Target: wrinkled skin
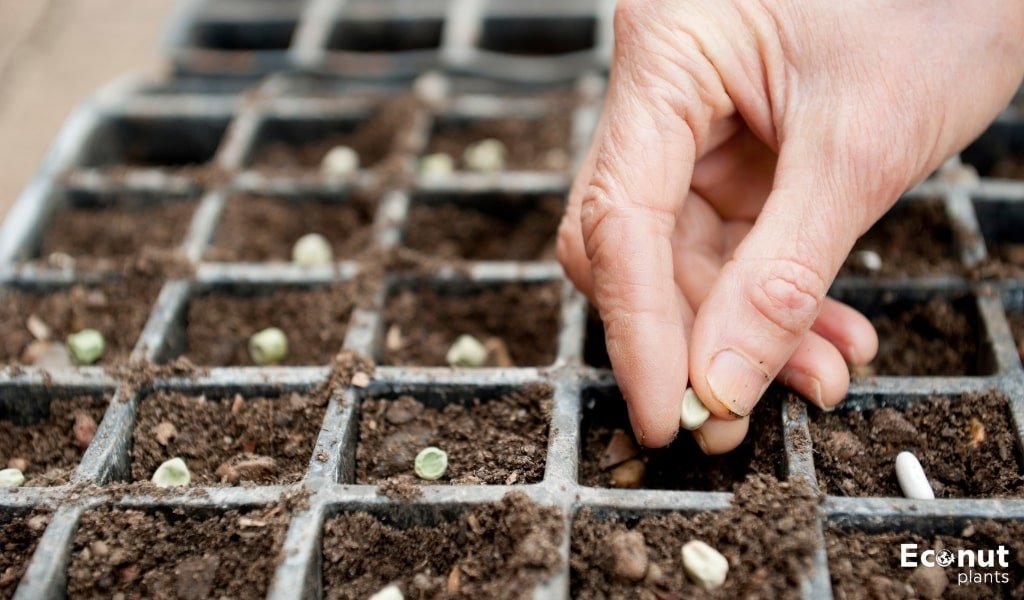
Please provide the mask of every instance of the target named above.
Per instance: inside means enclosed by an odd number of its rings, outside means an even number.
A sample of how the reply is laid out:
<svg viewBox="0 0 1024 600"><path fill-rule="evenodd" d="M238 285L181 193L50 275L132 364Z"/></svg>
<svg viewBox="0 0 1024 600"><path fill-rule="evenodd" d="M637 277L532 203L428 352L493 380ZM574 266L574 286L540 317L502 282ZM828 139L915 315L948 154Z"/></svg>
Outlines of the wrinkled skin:
<svg viewBox="0 0 1024 600"><path fill-rule="evenodd" d="M695 435L706 453L733 449L746 433L748 416L771 380L778 380L826 410L841 402L849 385L848 365L866 365L876 354L878 340L869 320L825 295L855 241L906 191L979 134L1008 102L1024 74L1024 3L1019 0L900 2L893 0L620 0L615 15L616 43L606 105L590 151L576 178L558 240L559 257L569 277L596 305L605 324L609 354L638 438L647 446L664 446L677 435L680 400L689 383L714 415Z"/></svg>

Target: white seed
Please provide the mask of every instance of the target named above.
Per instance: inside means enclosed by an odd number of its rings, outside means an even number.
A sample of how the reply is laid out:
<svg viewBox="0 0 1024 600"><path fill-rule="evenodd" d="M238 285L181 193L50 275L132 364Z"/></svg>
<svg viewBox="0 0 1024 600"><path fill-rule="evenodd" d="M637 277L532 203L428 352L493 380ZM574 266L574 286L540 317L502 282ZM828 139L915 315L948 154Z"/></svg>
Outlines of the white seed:
<svg viewBox="0 0 1024 600"><path fill-rule="evenodd" d="M446 453L439 448L432 446L428 446L419 452L415 458L414 463L414 471L417 477L424 480L436 480L441 478L447 470L448 462L448 457Z"/></svg>
<svg viewBox="0 0 1024 600"><path fill-rule="evenodd" d="M919 461L915 455L906 451L902 451L897 455L895 463L896 473L899 484L906 498L921 500L930 500L935 498L933 490Z"/></svg>
<svg viewBox="0 0 1024 600"><path fill-rule="evenodd" d="M856 252L857 259L864 268L872 272L878 272L882 267L882 260L879 254L871 250L864 250Z"/></svg>
<svg viewBox="0 0 1024 600"><path fill-rule="evenodd" d="M505 169L506 146L497 139L487 138L469 146L464 150L463 159L470 170L484 172L498 172Z"/></svg>
<svg viewBox="0 0 1024 600"><path fill-rule="evenodd" d="M451 175L455 169L454 159L447 153L440 152L425 155L420 159L419 170L421 176L429 178L439 178Z"/></svg>
<svg viewBox="0 0 1024 600"><path fill-rule="evenodd" d="M404 600L404 596L398 585L390 584L370 596L369 600Z"/></svg>
<svg viewBox="0 0 1024 600"><path fill-rule="evenodd" d="M316 233L312 233L302 236L294 245L292 251L292 259L295 264L305 267L329 265L333 262L333 251L331 245L325 237Z"/></svg>
<svg viewBox="0 0 1024 600"><path fill-rule="evenodd" d="M682 558L684 569L690 579L697 585L706 590L713 590L723 585L726 579L729 567L728 560L714 548L700 540L691 540L682 546Z"/></svg>
<svg viewBox="0 0 1024 600"><path fill-rule="evenodd" d="M419 100L432 107L439 107L444 101L449 91L449 87L447 79L440 73L435 71L431 71L423 74L416 79L413 85L414 92Z"/></svg>
<svg viewBox="0 0 1024 600"><path fill-rule="evenodd" d="M161 464L154 473L151 482L160 487L187 486L191 480L191 476L186 464L181 458L176 457Z"/></svg>
<svg viewBox="0 0 1024 600"><path fill-rule="evenodd" d="M0 488L13 488L22 486L25 482L25 478L21 470L13 468L8 468L6 469L0 470Z"/></svg>
<svg viewBox="0 0 1024 600"><path fill-rule="evenodd" d="M446 360L449 365L459 367L479 367L484 365L487 359L487 349L481 342L471 335L463 334L458 337L446 354Z"/></svg>
<svg viewBox="0 0 1024 600"><path fill-rule="evenodd" d="M98 331L94 329L83 329L77 333L69 335L67 339L67 344L69 352L76 363L85 365L92 364L99 360L103 355L105 348L105 341L103 335Z"/></svg>
<svg viewBox="0 0 1024 600"><path fill-rule="evenodd" d="M352 148L345 146L336 146L327 153L322 160L321 165L321 172L327 175L334 176L350 176L358 171L360 164L359 156Z"/></svg>
<svg viewBox="0 0 1024 600"><path fill-rule="evenodd" d="M250 355L257 365L265 365L274 363L284 360L288 353L288 340L286 334L278 328L270 327L253 334L250 339L248 347Z"/></svg>
<svg viewBox="0 0 1024 600"><path fill-rule="evenodd" d="M681 427L688 430L695 430L702 426L706 420L710 417L710 413L698 397L693 388L687 388L682 399L680 422Z"/></svg>

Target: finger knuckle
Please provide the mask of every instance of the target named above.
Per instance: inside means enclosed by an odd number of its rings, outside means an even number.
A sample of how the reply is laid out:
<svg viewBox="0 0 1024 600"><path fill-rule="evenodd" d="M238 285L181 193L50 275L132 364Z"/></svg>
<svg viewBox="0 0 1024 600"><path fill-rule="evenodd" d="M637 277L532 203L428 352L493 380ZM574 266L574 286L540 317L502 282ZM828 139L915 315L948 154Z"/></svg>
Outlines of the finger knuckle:
<svg viewBox="0 0 1024 600"><path fill-rule="evenodd" d="M826 280L813 268L793 259L778 259L770 262L766 268L756 268L753 272L752 284L746 287L747 301L765 322L791 336L796 337L803 335L818 316L828 289Z"/></svg>

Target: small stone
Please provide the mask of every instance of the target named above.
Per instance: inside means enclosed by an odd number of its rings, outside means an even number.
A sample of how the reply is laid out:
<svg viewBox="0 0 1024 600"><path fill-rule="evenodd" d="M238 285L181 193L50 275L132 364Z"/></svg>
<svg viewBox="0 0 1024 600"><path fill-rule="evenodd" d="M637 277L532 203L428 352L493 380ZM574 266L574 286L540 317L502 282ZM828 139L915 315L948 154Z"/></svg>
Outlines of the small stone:
<svg viewBox="0 0 1024 600"><path fill-rule="evenodd" d="M44 342L50 340L52 336L52 329L40 318L35 314L31 314L26 321L26 327L36 340Z"/></svg>
<svg viewBox="0 0 1024 600"><path fill-rule="evenodd" d="M441 178L449 176L455 171L455 162L451 155L439 152L425 155L420 159L419 168L420 175L426 178Z"/></svg>
<svg viewBox="0 0 1024 600"><path fill-rule="evenodd" d="M398 586L394 584L390 584L370 596L368 600L404 600L404 595Z"/></svg>
<svg viewBox="0 0 1024 600"><path fill-rule="evenodd" d="M499 172L504 170L507 150L504 144L498 139L488 138L470 145L464 150L463 159L468 169L480 172Z"/></svg>
<svg viewBox="0 0 1024 600"><path fill-rule="evenodd" d="M693 388L687 388L682 399L680 418L680 426L685 429L692 431L701 427L707 420L710 416L710 412L704 405L697 395Z"/></svg>
<svg viewBox="0 0 1024 600"><path fill-rule="evenodd" d="M236 415L241 413L245 406L245 401L244 397L240 394L236 394L233 399L230 411L231 413Z"/></svg>
<svg viewBox="0 0 1024 600"><path fill-rule="evenodd" d="M238 483L242 480L257 481L275 476L279 470L275 460L271 457L258 456L232 463L224 463L216 470L216 474L223 481L233 485Z"/></svg>
<svg viewBox="0 0 1024 600"><path fill-rule="evenodd" d="M46 528L49 523L49 515L37 515L30 518L27 522L29 528L34 531L41 531Z"/></svg>
<svg viewBox="0 0 1024 600"><path fill-rule="evenodd" d="M157 442L162 446L166 447L178 434L178 432L174 424L168 421L163 421L159 423L152 429L152 433Z"/></svg>
<svg viewBox="0 0 1024 600"><path fill-rule="evenodd" d="M188 486L191 480L191 475L185 462L180 458L175 457L169 460L160 465L155 471L152 478L152 482L159 487L164 488L178 486Z"/></svg>
<svg viewBox="0 0 1024 600"><path fill-rule="evenodd" d="M912 444L917 441L920 434L914 425L909 422L903 413L895 409L886 407L874 411L870 418L870 427L876 439L892 444Z"/></svg>
<svg viewBox="0 0 1024 600"><path fill-rule="evenodd" d="M333 254L333 250L329 241L322 235L315 233L311 233L303 236L296 241L292 249L292 261L297 265L303 267L310 267L331 265L334 259Z"/></svg>
<svg viewBox="0 0 1024 600"><path fill-rule="evenodd" d="M286 359L288 352L288 340L286 335L280 328L270 327L253 334L249 341L248 347L251 358L258 365L266 365L276 363Z"/></svg>
<svg viewBox="0 0 1024 600"><path fill-rule="evenodd" d="M71 356L77 364L84 365L90 365L96 362L103 356L105 349L105 341L103 335L98 331L94 329L84 329L68 336L67 341L68 350Z"/></svg>
<svg viewBox="0 0 1024 600"><path fill-rule="evenodd" d="M400 326L396 324L392 324L389 328L386 335L385 342L386 349L393 352L399 350L404 346L404 342Z"/></svg>
<svg viewBox="0 0 1024 600"><path fill-rule="evenodd" d="M508 349L507 345L503 339L498 337L490 337L484 342L484 346L487 351L487 357L486 364L490 364L498 367L509 368L516 366Z"/></svg>
<svg viewBox="0 0 1024 600"><path fill-rule="evenodd" d="M414 469L416 476L422 479L431 481L440 479L446 472L448 464L448 457L446 453L439 448L433 446L429 446L418 453L414 461Z"/></svg>
<svg viewBox="0 0 1024 600"><path fill-rule="evenodd" d="M446 354L446 360L448 364L454 367L479 367L485 365L487 358L487 349L474 337L467 334L463 334L458 337Z"/></svg>
<svg viewBox="0 0 1024 600"><path fill-rule="evenodd" d="M447 593L453 595L458 594L461 588L461 569L457 563L451 570L447 579L446 588Z"/></svg>
<svg viewBox="0 0 1024 600"><path fill-rule="evenodd" d="M71 355L66 345L58 342L36 340L27 345L20 358L23 364L30 365L45 369L59 369L68 368L73 366Z"/></svg>
<svg viewBox="0 0 1024 600"><path fill-rule="evenodd" d="M73 433L76 443L80 449L86 449L91 443L97 431L98 427L94 419L86 413L77 411L74 415Z"/></svg>
<svg viewBox="0 0 1024 600"><path fill-rule="evenodd" d="M645 472L645 465L643 461L638 459L631 459L614 468L610 473L611 484L613 487L625 489L635 489L639 488L643 485Z"/></svg>
<svg viewBox="0 0 1024 600"><path fill-rule="evenodd" d="M920 597L930 600L941 598L949 584L949 580L944 568L937 566L929 566L920 565L914 569L909 578L909 582Z"/></svg>
<svg viewBox="0 0 1024 600"><path fill-rule="evenodd" d="M0 470L0 488L14 488L22 486L25 482L25 478L23 474L20 470L12 468L9 468Z"/></svg>
<svg viewBox="0 0 1024 600"><path fill-rule="evenodd" d="M367 373L359 371L352 375L351 381L351 385L358 388L365 388L369 386L370 382L370 377Z"/></svg>
<svg viewBox="0 0 1024 600"><path fill-rule="evenodd" d="M648 559L646 543L643 534L637 531L615 531L608 537L609 559L609 569L616 576L625 580L635 582L644 578L648 567Z"/></svg>
<svg viewBox="0 0 1024 600"><path fill-rule="evenodd" d="M859 454L864 450L863 445L859 439L852 431L845 430L831 432L826 443L829 454L843 460L847 460L851 459Z"/></svg>
<svg viewBox="0 0 1024 600"><path fill-rule="evenodd" d="M729 568L728 560L714 548L701 540L691 540L682 546L682 558L684 570L690 579L701 588L708 591L721 587L725 582Z"/></svg>
<svg viewBox="0 0 1024 600"><path fill-rule="evenodd" d="M103 540L97 540L92 542L89 546L91 551L94 556L102 558L107 556L110 552L110 548Z"/></svg>
<svg viewBox="0 0 1024 600"><path fill-rule="evenodd" d="M26 459L19 457L13 457L8 460L7 464L7 468L15 469L24 473L28 470L29 463Z"/></svg>
<svg viewBox="0 0 1024 600"><path fill-rule="evenodd" d="M321 163L321 172L328 176L346 177L350 176L357 172L360 166L360 162L359 155L352 148L345 146L335 146L324 157Z"/></svg>
<svg viewBox="0 0 1024 600"><path fill-rule="evenodd" d="M421 403L409 396L403 396L391 402L385 412L385 419L390 423L394 425L402 425L410 422L419 416L422 412L424 407Z"/></svg>
<svg viewBox="0 0 1024 600"><path fill-rule="evenodd" d="M654 585L660 585L664 579L664 573L657 563L650 562L648 566L647 572L644 578L644 582Z"/></svg>
<svg viewBox="0 0 1024 600"><path fill-rule="evenodd" d="M599 462L599 466L601 470L607 470L637 456L639 451L632 438L628 433L621 429L615 429L612 434Z"/></svg>
<svg viewBox="0 0 1024 600"><path fill-rule="evenodd" d="M976 417L972 416L970 420L970 447L975 448L985 442L986 436L986 431L982 422Z"/></svg>

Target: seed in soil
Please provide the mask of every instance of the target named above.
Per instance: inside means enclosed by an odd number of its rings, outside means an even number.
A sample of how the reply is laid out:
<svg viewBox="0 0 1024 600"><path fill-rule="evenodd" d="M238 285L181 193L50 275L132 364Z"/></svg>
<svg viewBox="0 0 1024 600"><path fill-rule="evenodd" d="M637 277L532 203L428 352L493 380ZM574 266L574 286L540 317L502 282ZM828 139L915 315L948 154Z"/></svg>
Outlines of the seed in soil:
<svg viewBox="0 0 1024 600"><path fill-rule="evenodd" d="M81 167L109 167L116 172L126 166L148 168L194 168L210 161L214 158L229 121L227 117L180 117L124 116L106 118L91 135L87 146L89 150L84 153L79 163Z"/></svg>
<svg viewBox="0 0 1024 600"><path fill-rule="evenodd" d="M430 446L420 451L415 457L414 466L416 476L423 480L434 481L439 479L444 476L448 466L448 457L446 453L438 447Z"/></svg>
<svg viewBox="0 0 1024 600"><path fill-rule="evenodd" d="M321 163L321 172L327 176L338 177L349 177L357 172L359 168L359 157L355 150L346 146L336 146L328 151Z"/></svg>
<svg viewBox="0 0 1024 600"><path fill-rule="evenodd" d="M417 366L447 366L446 355L454 339L463 334L471 335L479 340L501 339L508 351L508 357L516 367L545 366L553 363L556 355L558 326L560 321L561 282L544 283L511 283L500 285L462 283L431 287L425 285L401 287L392 292L385 309L386 331L396 326L402 344L397 347L383 347L379 358L382 364ZM490 353L488 366L496 366L499 353ZM517 314L522 318L508 318Z"/></svg>
<svg viewBox="0 0 1024 600"><path fill-rule="evenodd" d="M67 343L71 356L77 364L84 365L90 365L96 363L103 355L105 347L105 341L102 333L94 329L84 329L76 333L69 335L67 339Z"/></svg>
<svg viewBox="0 0 1024 600"><path fill-rule="evenodd" d="M691 540L683 545L681 552L683 566L689 578L700 587L708 591L720 588L725 582L728 573L729 565L728 560L717 550L701 540Z"/></svg>
<svg viewBox="0 0 1024 600"><path fill-rule="evenodd" d="M564 197L555 195L482 194L460 195L431 193L418 195L413 201L405 229L403 241L405 246L428 255L446 259L543 261L554 260L557 230L564 208Z"/></svg>
<svg viewBox="0 0 1024 600"><path fill-rule="evenodd" d="M681 404L681 411L680 424L682 428L692 431L701 427L707 420L710 416L710 413L692 388L687 388L684 394Z"/></svg>
<svg viewBox="0 0 1024 600"><path fill-rule="evenodd" d="M297 240L292 250L292 261L296 264L303 267L324 266L330 265L333 261L333 251L328 240L321 235L316 233L311 233L304 236Z"/></svg>
<svg viewBox="0 0 1024 600"><path fill-rule="evenodd" d="M327 599L363 599L389 585L399 586L411 597L459 597L492 598L529 593L535 586L548 580L561 564L559 547L564 528L562 512L557 508L538 505L522 493L509 493L502 500L457 512L435 513L419 519L414 514L378 516L362 512L343 513L328 520L325 526L323 544L323 588Z"/></svg>
<svg viewBox="0 0 1024 600"><path fill-rule="evenodd" d="M287 527L288 515L279 505L246 511L187 511L183 509L143 511L103 507L85 512L75 533L67 574L67 597L111 597L115 596L157 598L257 598L266 596Z"/></svg>
<svg viewBox="0 0 1024 600"><path fill-rule="evenodd" d="M410 472L418 452L428 445L443 448L449 459L442 482L457 484L526 484L539 482L543 477L548 439L548 424L552 401L552 390L544 385L522 388L485 388L477 390L435 390L414 391L412 395L396 394L366 398L361 404L356 462L356 484L377 484L393 480L416 484L424 483Z"/></svg>
<svg viewBox="0 0 1024 600"><path fill-rule="evenodd" d="M455 161L451 156L445 153L440 152L425 155L420 159L419 166L419 172L421 176L428 178L442 178L450 176L455 170Z"/></svg>
<svg viewBox="0 0 1024 600"><path fill-rule="evenodd" d="M19 469L11 468L0 470L0 487L7 488L14 488L22 486L25 482L25 476Z"/></svg>
<svg viewBox="0 0 1024 600"><path fill-rule="evenodd" d="M921 500L930 500L935 498L934 492L920 463L914 454L903 450L897 455L895 463L896 476L901 489L906 498Z"/></svg>
<svg viewBox="0 0 1024 600"><path fill-rule="evenodd" d="M533 170L561 171L569 168L570 104L559 99L552 99L552 103L559 105L557 110L538 119L499 119L465 120L450 118L440 118L433 128L426 153L445 153L453 157L459 157L458 168L464 170L474 169L467 161L475 155L467 150L485 140L499 141L505 150L501 167L510 171Z"/></svg>
<svg viewBox="0 0 1024 600"><path fill-rule="evenodd" d="M0 554L0 597L11 598L25 573L40 538L52 518L48 513L42 512L29 513L6 511L0 517L0 537L3 541L3 550Z"/></svg>
<svg viewBox="0 0 1024 600"><path fill-rule="evenodd" d="M188 486L191 481L191 475L185 462L180 458L176 457L162 463L155 471L152 478L152 483L159 487L163 488L181 486Z"/></svg>
<svg viewBox="0 0 1024 600"><path fill-rule="evenodd" d="M463 163L470 171L487 172L502 172L505 168L505 158L507 151L504 144L500 141L492 138L488 138L470 145L466 148L463 154Z"/></svg>
<svg viewBox="0 0 1024 600"><path fill-rule="evenodd" d="M248 349L250 337L263 329L274 327L287 332L288 346L287 356L278 364L287 365L326 365L342 349L350 315L356 299L355 282L310 287L296 286L240 288L220 288L192 297L188 304L185 328L187 348L184 354L195 364L207 366L243 366L256 364Z"/></svg>
<svg viewBox="0 0 1024 600"><path fill-rule="evenodd" d="M658 449L641 448L633 436L626 405L616 388L595 388L584 391L583 400L584 412L581 427L582 443L579 473L581 485L593 487L637 487L651 489L714 491L730 491L750 474L756 473L780 476L784 474L784 455L780 409L784 398L797 398L779 387L773 386L752 414L749 432L742 444L734 452L717 456L705 456L690 434L683 431L669 447Z"/></svg>
<svg viewBox="0 0 1024 600"><path fill-rule="evenodd" d="M1015 430L1011 425L1006 396L992 391L984 394L967 394L957 397L934 396L914 399L904 406L868 404L863 410L842 407L831 413L811 411L810 428L820 489L831 495L899 497L903 495L892 462L895 455L902 451L912 452L919 460L937 498L988 497L1024 497L1024 477L1018 457L1020 453ZM985 434L980 442L974 422L983 423Z"/></svg>
<svg viewBox="0 0 1024 600"><path fill-rule="evenodd" d="M271 327L262 330L252 335L249 341L249 353L254 363L261 366L278 363L285 360L288 354L288 338L283 331L275 327Z"/></svg>
<svg viewBox="0 0 1024 600"><path fill-rule="evenodd" d="M25 484L32 487L59 485L67 482L93 437L110 398L103 396L48 397L45 391L38 396L34 392L24 399L26 404L10 404L0 410L0 464L20 470L26 478Z"/></svg>
<svg viewBox="0 0 1024 600"><path fill-rule="evenodd" d="M392 584L387 586L370 596L368 600L404 600L404 596L401 590L398 586Z"/></svg>
<svg viewBox="0 0 1024 600"><path fill-rule="evenodd" d="M133 481L147 481L158 465L173 457L182 457L190 468L193 483L200 486L231 485L250 481L261 485L290 484L301 480L306 471L321 424L326 403L326 398L294 392L275 397L239 395L220 397L160 391L144 398L140 403L133 436L131 473Z"/></svg>
<svg viewBox="0 0 1024 600"><path fill-rule="evenodd" d="M453 367L480 367L485 365L488 353L486 347L471 335L461 334L454 342L446 354L446 362Z"/></svg>

